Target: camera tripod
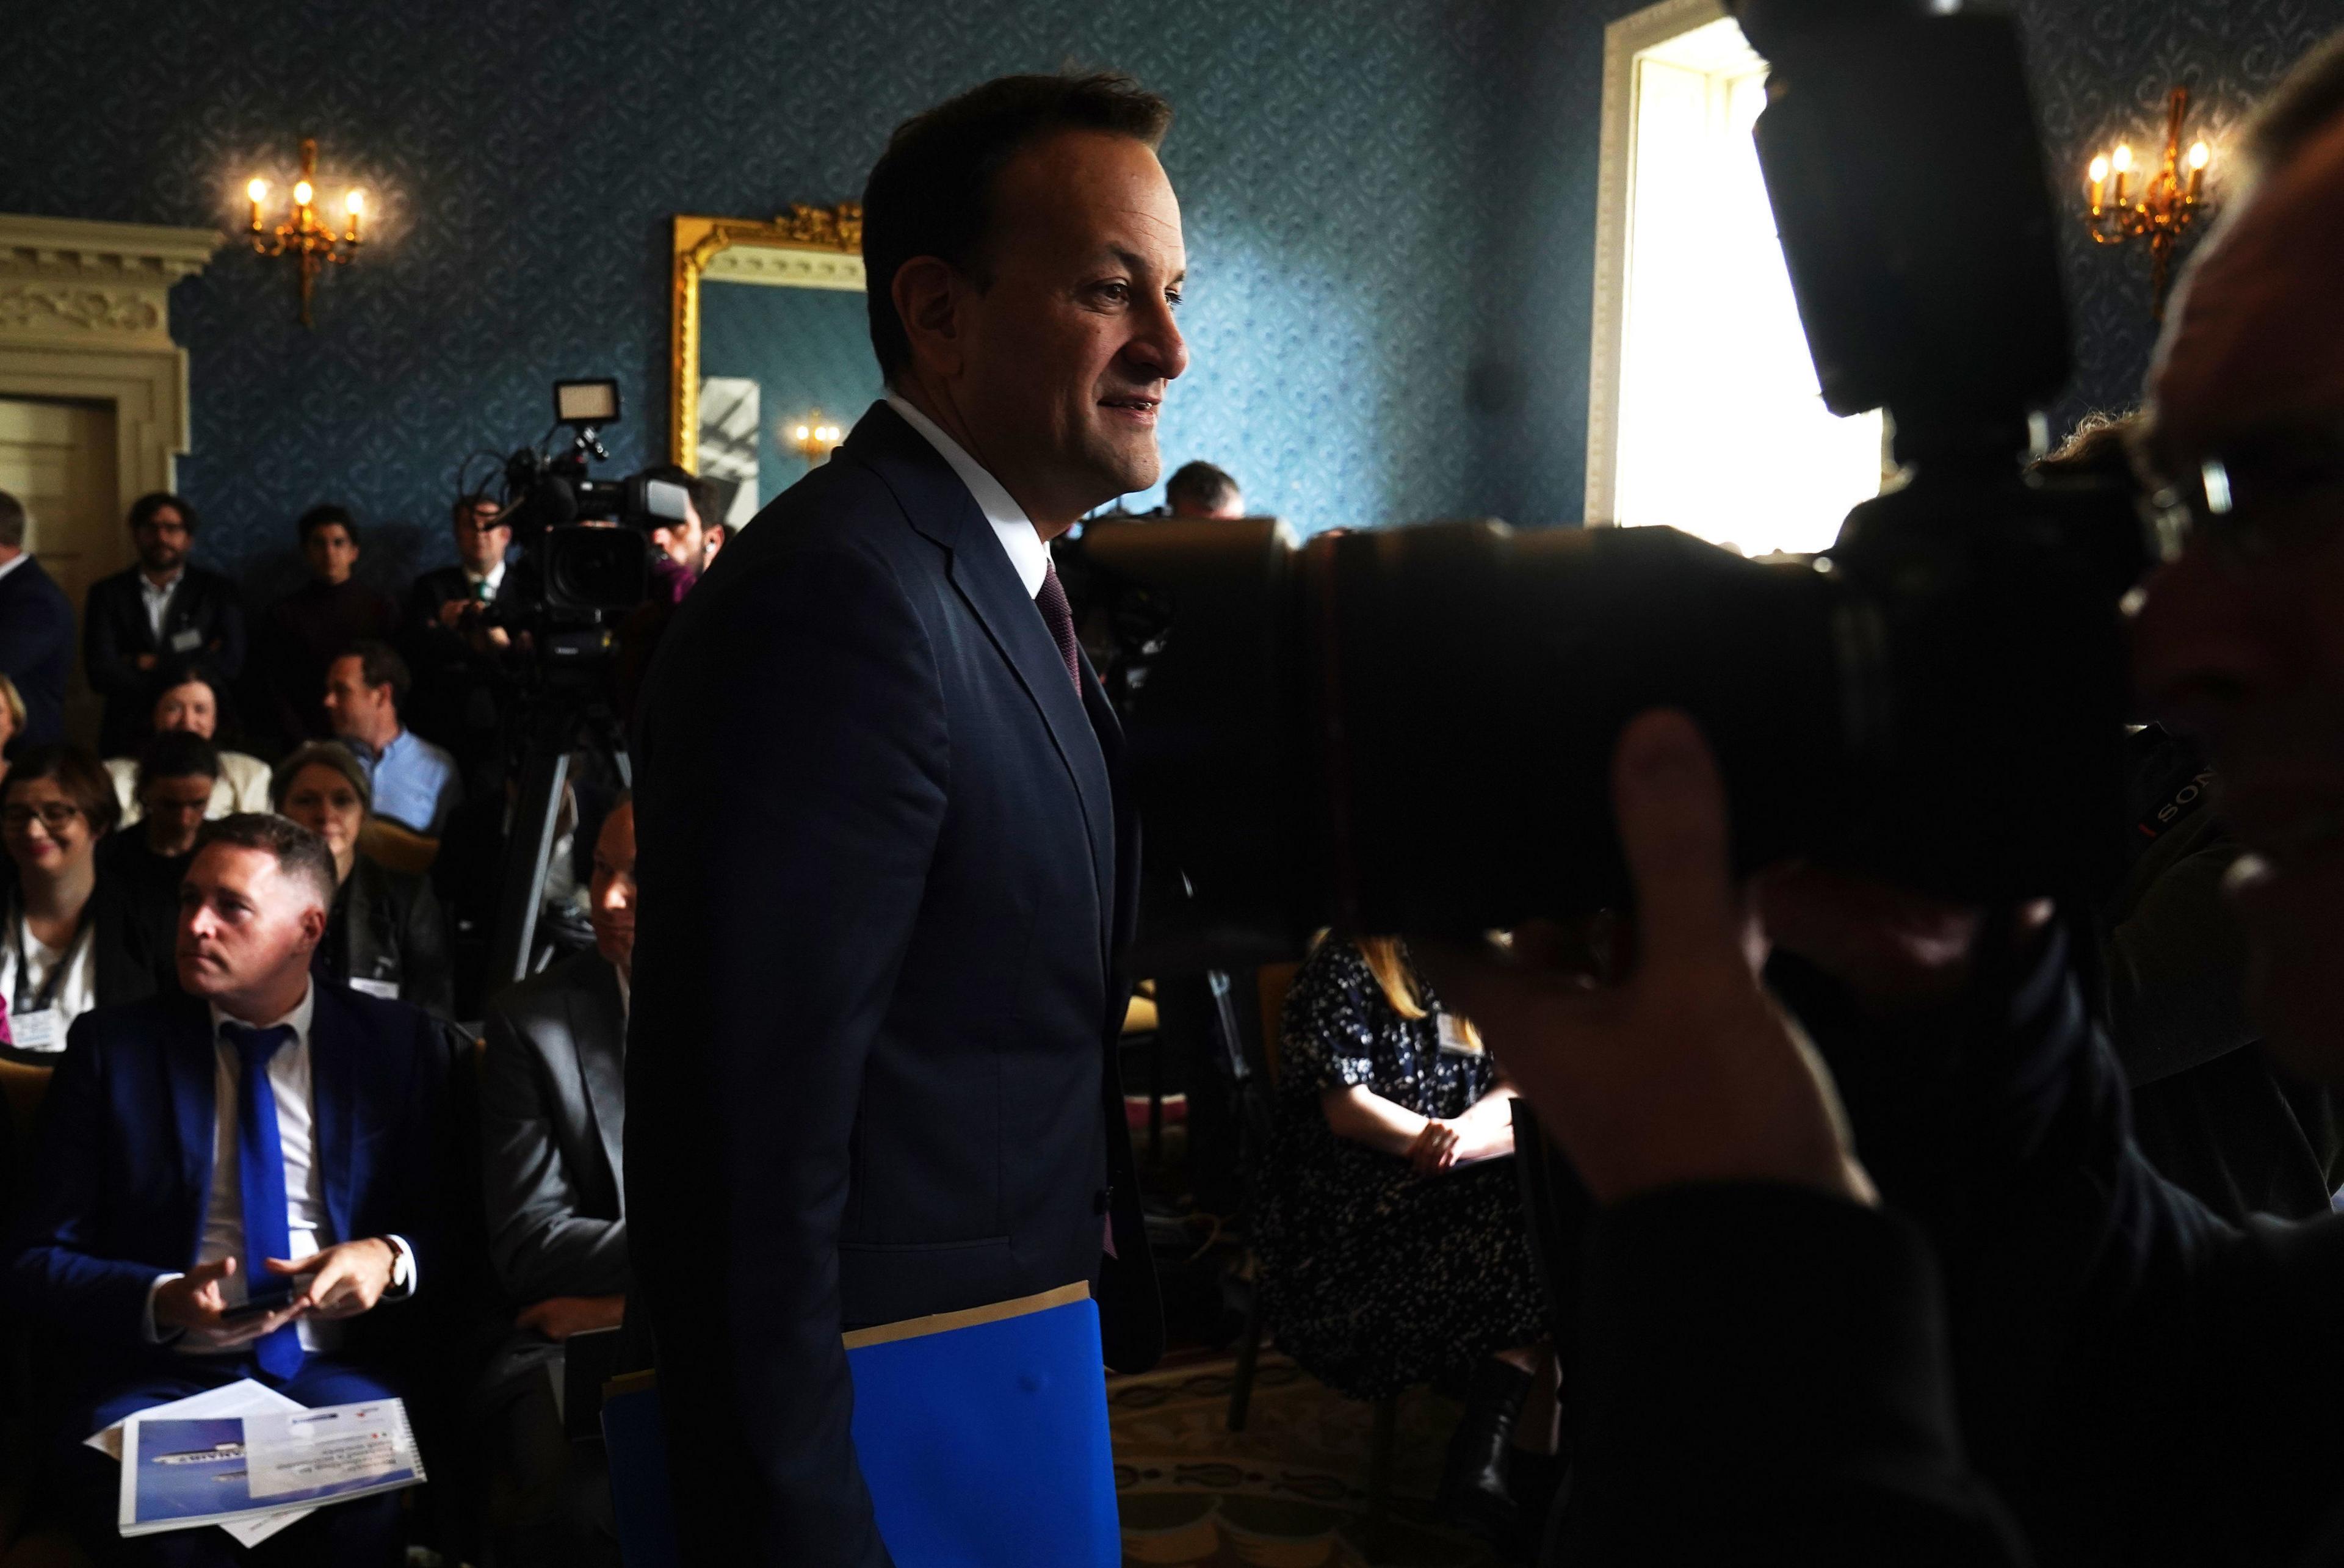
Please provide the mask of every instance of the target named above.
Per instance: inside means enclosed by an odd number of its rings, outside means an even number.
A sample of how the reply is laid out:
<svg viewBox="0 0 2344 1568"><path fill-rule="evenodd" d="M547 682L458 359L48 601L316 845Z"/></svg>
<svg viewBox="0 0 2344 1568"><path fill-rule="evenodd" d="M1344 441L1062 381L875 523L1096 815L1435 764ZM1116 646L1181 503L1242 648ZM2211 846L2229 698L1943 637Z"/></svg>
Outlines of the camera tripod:
<svg viewBox="0 0 2344 1568"><path fill-rule="evenodd" d="M608 767L623 787L631 787L631 771L621 720L596 679L570 689L545 692L524 701L515 720L518 735L512 764L519 776L519 793L503 851L487 984L492 988L526 977L531 971L548 874L563 801L572 779L572 756L580 751Z"/></svg>

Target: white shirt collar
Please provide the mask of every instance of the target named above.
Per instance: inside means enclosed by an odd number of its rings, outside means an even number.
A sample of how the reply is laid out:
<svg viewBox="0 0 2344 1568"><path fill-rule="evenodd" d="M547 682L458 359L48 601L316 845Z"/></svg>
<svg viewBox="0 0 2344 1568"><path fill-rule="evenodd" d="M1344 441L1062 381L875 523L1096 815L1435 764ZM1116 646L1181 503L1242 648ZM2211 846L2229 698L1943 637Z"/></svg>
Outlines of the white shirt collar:
<svg viewBox="0 0 2344 1568"><path fill-rule="evenodd" d="M264 1028L290 1026L295 1033L297 1047L307 1046L314 1010L315 986L313 981L305 987L300 1000L289 1012L276 1019L257 1027ZM214 1037L217 1040L222 1023L233 1022L244 1027L254 1027L246 1020L233 1017L214 1003L209 1007Z"/></svg>
<svg viewBox="0 0 2344 1568"><path fill-rule="evenodd" d="M164 583L157 584L143 569L138 569L137 574L143 592L151 597L167 597L176 588L183 578L186 569L183 563Z"/></svg>
<svg viewBox="0 0 2344 1568"><path fill-rule="evenodd" d="M918 409L890 388L884 400L936 450L963 482L1000 540L1029 599L1039 592L1050 564L1049 548L1027 516L1001 484Z"/></svg>
<svg viewBox="0 0 2344 1568"><path fill-rule="evenodd" d="M500 558L487 573L477 572L469 567L462 568L467 582L476 585L485 585L492 596L499 590L506 573L507 562Z"/></svg>
<svg viewBox="0 0 2344 1568"><path fill-rule="evenodd" d="M25 562L32 559L31 551L23 551L5 562L0 562L0 579L4 579Z"/></svg>

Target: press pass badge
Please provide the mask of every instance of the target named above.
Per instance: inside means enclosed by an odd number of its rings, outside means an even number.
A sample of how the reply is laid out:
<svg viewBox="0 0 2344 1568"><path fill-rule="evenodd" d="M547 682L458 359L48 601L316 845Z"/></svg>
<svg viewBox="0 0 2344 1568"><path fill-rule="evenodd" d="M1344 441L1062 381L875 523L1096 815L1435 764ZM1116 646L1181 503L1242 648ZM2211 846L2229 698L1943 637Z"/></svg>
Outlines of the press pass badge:
<svg viewBox="0 0 2344 1568"><path fill-rule="evenodd" d="M199 629L188 628L173 634L168 642L173 652L184 653L195 651L202 645L202 633Z"/></svg>
<svg viewBox="0 0 2344 1568"><path fill-rule="evenodd" d="M1479 1040L1468 1034L1460 1019L1444 1012L1435 1015L1440 1049L1444 1052L1470 1056L1481 1055L1482 1047Z"/></svg>
<svg viewBox="0 0 2344 1568"><path fill-rule="evenodd" d="M374 997L395 1001L399 999L399 989L398 982L368 978L352 978L349 983L351 989Z"/></svg>
<svg viewBox="0 0 2344 1568"><path fill-rule="evenodd" d="M57 1009L53 1007L19 1013L11 1012L6 1019L12 1042L17 1048L30 1051L51 1052L61 1050L64 1045Z"/></svg>

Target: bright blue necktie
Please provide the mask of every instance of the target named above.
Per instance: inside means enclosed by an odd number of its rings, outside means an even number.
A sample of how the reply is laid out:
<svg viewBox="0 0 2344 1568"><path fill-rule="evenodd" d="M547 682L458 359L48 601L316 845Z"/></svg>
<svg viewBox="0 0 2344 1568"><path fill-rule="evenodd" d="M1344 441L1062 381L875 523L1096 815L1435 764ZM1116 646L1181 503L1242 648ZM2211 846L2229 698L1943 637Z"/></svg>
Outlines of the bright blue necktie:
<svg viewBox="0 0 2344 1568"><path fill-rule="evenodd" d="M274 1287L279 1279L267 1271L262 1259L289 1258L290 1245L283 1152L273 1090L267 1065L277 1050L296 1037L290 1025L260 1029L223 1021L222 1036L239 1051L240 1069L237 1147L244 1248L239 1266L246 1277L248 1291L256 1295ZM304 1357L296 1325L287 1324L258 1340L252 1350L262 1370L281 1382L298 1373Z"/></svg>

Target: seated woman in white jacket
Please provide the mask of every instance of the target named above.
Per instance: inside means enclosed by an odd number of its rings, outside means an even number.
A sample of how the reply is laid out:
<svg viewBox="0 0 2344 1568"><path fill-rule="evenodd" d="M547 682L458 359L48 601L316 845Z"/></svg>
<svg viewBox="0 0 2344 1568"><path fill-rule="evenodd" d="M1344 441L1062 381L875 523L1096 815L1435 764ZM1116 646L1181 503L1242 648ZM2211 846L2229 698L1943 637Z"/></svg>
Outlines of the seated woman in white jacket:
<svg viewBox="0 0 2344 1568"><path fill-rule="evenodd" d="M216 742L221 702L212 676L200 665L189 663L172 670L157 697L152 719L152 732L184 731ZM206 812L207 820L217 819L237 812L270 812L270 767L258 757L223 748L218 753L221 769ZM105 760L121 808L123 824L137 821L142 814L136 792L137 758L116 757Z"/></svg>

